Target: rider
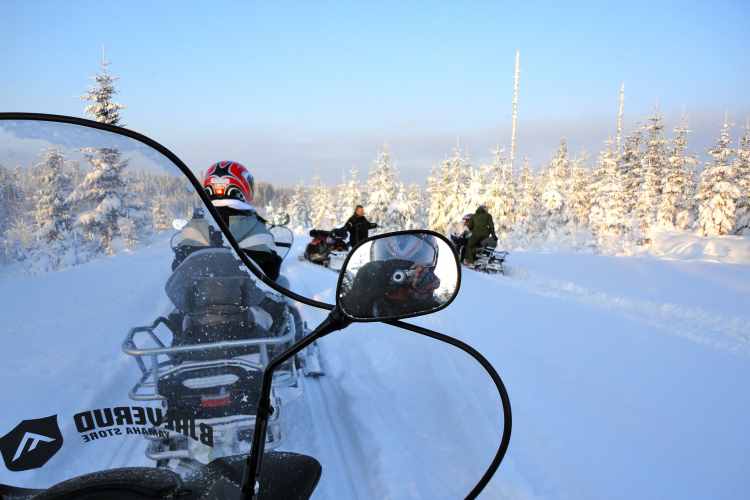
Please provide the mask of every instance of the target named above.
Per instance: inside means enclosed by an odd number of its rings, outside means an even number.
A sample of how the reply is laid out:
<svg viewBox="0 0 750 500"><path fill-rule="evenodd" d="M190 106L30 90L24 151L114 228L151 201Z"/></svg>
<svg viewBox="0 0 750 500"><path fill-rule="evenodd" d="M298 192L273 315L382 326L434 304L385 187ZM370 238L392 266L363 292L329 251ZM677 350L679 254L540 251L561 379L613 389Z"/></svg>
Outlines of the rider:
<svg viewBox="0 0 750 500"><path fill-rule="evenodd" d="M210 166L204 176L203 187L223 221L228 225L232 234L248 257L256 263L267 276L274 280L278 279L282 259L274 250L275 243L273 237L266 226L266 221L258 215L251 203L254 195L254 179L248 169L238 162L228 161L221 161ZM178 245L187 245L204 240L211 241L211 237L204 237L210 230L207 222L193 218L182 231Z"/></svg>
<svg viewBox="0 0 750 500"><path fill-rule="evenodd" d="M355 317L364 318L372 318L393 317L435 309L442 304L434 294L441 284L435 273L438 254L438 246L434 236L423 234L402 234L374 239L370 249L370 261L359 268L349 291L342 296L343 306L347 313Z"/></svg>
<svg viewBox="0 0 750 500"><path fill-rule="evenodd" d="M483 203L477 209L475 213L468 222L467 227L472 232L466 245L466 250L464 258L464 264L473 265L475 258L477 245L490 236L497 240L494 226L494 222L491 214L487 211L486 207Z"/></svg>
<svg viewBox="0 0 750 500"><path fill-rule="evenodd" d="M367 239L368 237L369 230L377 228L377 224L370 222L365 218L364 209L362 205L357 205L353 214L347 221L344 227L349 233L350 237L349 242L352 248L356 247L361 242Z"/></svg>

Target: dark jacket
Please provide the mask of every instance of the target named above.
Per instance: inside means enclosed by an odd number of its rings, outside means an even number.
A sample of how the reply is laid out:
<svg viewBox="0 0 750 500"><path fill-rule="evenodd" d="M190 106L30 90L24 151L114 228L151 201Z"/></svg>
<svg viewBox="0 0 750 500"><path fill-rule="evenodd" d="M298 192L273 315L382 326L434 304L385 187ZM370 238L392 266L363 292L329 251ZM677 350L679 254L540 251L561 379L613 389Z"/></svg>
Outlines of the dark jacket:
<svg viewBox="0 0 750 500"><path fill-rule="evenodd" d="M491 215L486 210L486 209L480 206L468 222L468 227L471 231L474 238L480 240L495 234L494 222Z"/></svg>
<svg viewBox="0 0 750 500"><path fill-rule="evenodd" d="M399 300L389 297L395 289L405 287L405 285L392 283L391 276L398 270L409 269L413 263L408 261L396 260L387 261L371 261L362 266L353 277L353 281L341 298L342 304L347 313L359 318L394 317L428 311L439 307L440 303L432 293L428 295L417 294L407 285L405 290L409 292Z"/></svg>
<svg viewBox="0 0 750 500"><path fill-rule="evenodd" d="M344 227L349 233L350 240L349 241L352 248L361 242L367 239L368 237L369 230L377 227L377 224L369 222L364 216L357 216L356 214L349 218Z"/></svg>

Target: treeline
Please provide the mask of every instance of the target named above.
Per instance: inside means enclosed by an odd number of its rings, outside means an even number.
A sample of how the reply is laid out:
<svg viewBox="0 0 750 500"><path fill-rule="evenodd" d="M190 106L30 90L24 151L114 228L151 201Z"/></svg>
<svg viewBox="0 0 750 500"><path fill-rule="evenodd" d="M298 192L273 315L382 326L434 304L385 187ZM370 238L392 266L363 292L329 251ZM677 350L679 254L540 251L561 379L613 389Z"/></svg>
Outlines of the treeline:
<svg viewBox="0 0 750 500"><path fill-rule="evenodd" d="M433 170L425 186L402 184L389 153L381 152L363 183L354 169L348 181L333 187L324 186L318 178L309 186L298 185L290 196L274 200L267 208L268 212L286 211L297 228L315 227L328 228L340 225L350 216L356 203L364 205L370 219L378 222L383 230L425 227L446 233L483 203L493 215L497 231L505 247L524 248L551 244L570 248L597 247L603 251L617 251L627 246L648 244L652 229L695 231L703 235L750 234L750 127L745 127L740 136L733 138L731 124L724 122L715 146L707 152L710 159L701 165L696 156L688 151L688 128L684 123L676 127L668 138L661 115L655 114L628 136L620 149L608 140L593 165L585 156L571 157L564 139L548 164L533 172L527 160L515 170L499 149L490 164L473 166L465 153L458 149Z"/></svg>

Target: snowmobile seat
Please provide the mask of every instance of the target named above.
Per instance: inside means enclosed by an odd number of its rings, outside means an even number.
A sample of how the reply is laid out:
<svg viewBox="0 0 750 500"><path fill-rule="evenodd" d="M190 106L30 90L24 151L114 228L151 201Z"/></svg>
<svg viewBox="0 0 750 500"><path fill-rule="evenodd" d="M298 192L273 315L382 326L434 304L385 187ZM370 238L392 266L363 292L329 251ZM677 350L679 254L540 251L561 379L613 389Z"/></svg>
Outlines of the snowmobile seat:
<svg viewBox="0 0 750 500"><path fill-rule="evenodd" d="M260 318L262 312L258 305L265 299L265 294L241 268L240 264L229 249L211 248L192 253L177 268L167 282L165 290L182 317L181 329L173 334L172 346L193 345L228 340L243 340L271 336L269 318ZM224 350L212 350L175 354L172 360L178 363L184 361L229 358L257 352L258 348L249 346Z"/></svg>

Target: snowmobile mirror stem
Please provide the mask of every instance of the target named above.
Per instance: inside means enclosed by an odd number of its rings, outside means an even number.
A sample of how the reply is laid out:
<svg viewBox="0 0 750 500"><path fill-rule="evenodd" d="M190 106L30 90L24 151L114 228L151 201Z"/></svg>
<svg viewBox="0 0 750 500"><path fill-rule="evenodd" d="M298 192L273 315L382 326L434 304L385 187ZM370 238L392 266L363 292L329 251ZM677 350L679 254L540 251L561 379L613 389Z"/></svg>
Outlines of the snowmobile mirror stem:
<svg viewBox="0 0 750 500"><path fill-rule="evenodd" d="M343 315L336 307L315 330L270 361L263 373L261 392L257 413L251 451L244 468L241 490L241 500L252 500L257 498L261 491L256 489L256 481L260 474L265 445L268 421L273 412L270 399L274 371L286 361L317 340L328 334L345 328L353 322Z"/></svg>

